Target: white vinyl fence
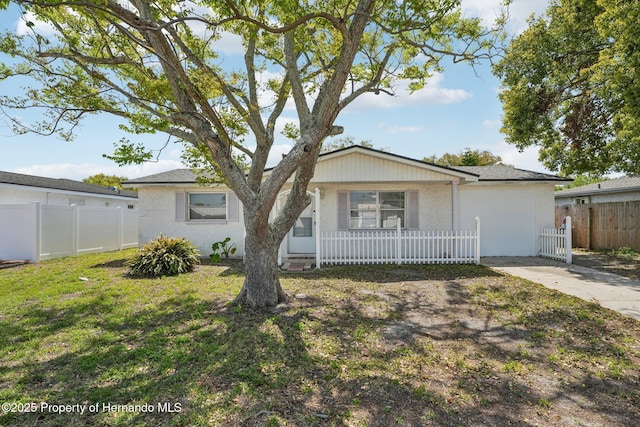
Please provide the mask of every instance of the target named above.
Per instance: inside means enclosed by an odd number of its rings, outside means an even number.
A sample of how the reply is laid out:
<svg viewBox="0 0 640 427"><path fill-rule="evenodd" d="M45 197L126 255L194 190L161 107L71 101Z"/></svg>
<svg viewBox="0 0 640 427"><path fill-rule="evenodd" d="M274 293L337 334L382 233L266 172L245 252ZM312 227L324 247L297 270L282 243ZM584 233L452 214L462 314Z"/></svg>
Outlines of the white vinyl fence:
<svg viewBox="0 0 640 427"><path fill-rule="evenodd" d="M119 250L138 246L138 213L137 209L52 205L43 205L38 202L28 204L0 205L0 259L22 259L34 262L75 255Z"/></svg>
<svg viewBox="0 0 640 427"><path fill-rule="evenodd" d="M571 264L572 262L572 244L571 221L571 217L567 216L565 220L565 225L561 228L545 228L540 231L540 256L543 257L553 259Z"/></svg>
<svg viewBox="0 0 640 427"><path fill-rule="evenodd" d="M320 252L317 256L318 265L327 264L422 263L471 263L480 264L480 220L476 217L476 229L467 231L457 231L402 230L398 224L397 230L354 231L347 231L325 232L320 234Z"/></svg>

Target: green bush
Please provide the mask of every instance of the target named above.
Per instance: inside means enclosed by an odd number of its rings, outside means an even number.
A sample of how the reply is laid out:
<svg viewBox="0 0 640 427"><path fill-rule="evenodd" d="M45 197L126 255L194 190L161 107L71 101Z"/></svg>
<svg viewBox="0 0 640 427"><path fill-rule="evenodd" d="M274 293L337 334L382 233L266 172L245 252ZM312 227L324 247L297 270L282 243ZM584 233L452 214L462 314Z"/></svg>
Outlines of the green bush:
<svg viewBox="0 0 640 427"><path fill-rule="evenodd" d="M126 264L129 269L130 274L134 275L158 277L161 276L172 276L193 271L195 265L200 264L200 254L197 248L184 238L171 238L161 235L141 248Z"/></svg>

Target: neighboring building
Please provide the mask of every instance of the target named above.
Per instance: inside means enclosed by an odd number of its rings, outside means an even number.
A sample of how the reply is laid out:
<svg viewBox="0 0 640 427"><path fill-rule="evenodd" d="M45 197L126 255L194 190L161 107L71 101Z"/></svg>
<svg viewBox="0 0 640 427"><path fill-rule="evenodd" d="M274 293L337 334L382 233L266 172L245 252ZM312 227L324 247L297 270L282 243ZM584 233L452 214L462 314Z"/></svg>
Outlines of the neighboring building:
<svg viewBox="0 0 640 427"><path fill-rule="evenodd" d="M20 204L36 202L47 205L70 205L104 207L117 207L133 209L138 205L137 193L132 191L114 189L73 180L48 178L0 171L0 204Z"/></svg>
<svg viewBox="0 0 640 427"><path fill-rule="evenodd" d="M640 177L620 177L622 178L613 179L591 184L560 190L555 192L555 203L559 206L579 204L586 204L615 202L632 201L636 201L640 200Z"/></svg>
<svg viewBox="0 0 640 427"><path fill-rule="evenodd" d="M354 146L320 155L313 178L308 189L313 202L303 213L281 246L282 256L315 256L317 234L341 230L348 232L395 230L399 220L402 230L420 230L446 231L475 230L475 217L481 218L481 256L536 256L538 252L538 234L541 228L554 226L554 185L571 180L557 176L516 169L508 166L464 167L449 168L377 150ZM191 170L181 169L131 180L124 185L137 187L140 201L140 243L144 243L163 233L170 236L185 237L199 247L203 254L209 254L212 243L229 237L238 247L237 255L243 255L244 235L242 207L234 193L224 186L198 186ZM276 204L276 211L289 192L285 185Z"/></svg>

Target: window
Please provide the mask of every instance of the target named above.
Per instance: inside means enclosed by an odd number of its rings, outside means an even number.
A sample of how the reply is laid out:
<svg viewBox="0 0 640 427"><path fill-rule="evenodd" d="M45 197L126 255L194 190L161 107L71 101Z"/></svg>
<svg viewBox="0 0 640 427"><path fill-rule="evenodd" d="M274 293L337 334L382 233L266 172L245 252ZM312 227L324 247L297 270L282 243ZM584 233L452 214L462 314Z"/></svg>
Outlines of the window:
<svg viewBox="0 0 640 427"><path fill-rule="evenodd" d="M188 193L188 220L227 220L227 197L226 193Z"/></svg>
<svg viewBox="0 0 640 427"><path fill-rule="evenodd" d="M296 220L293 229L293 236L298 237L313 237L313 221L311 217L301 217Z"/></svg>
<svg viewBox="0 0 640 427"><path fill-rule="evenodd" d="M352 191L350 194L350 207L349 228L362 228L371 229L380 228L384 229L397 227L398 221L402 227L405 227L405 192L359 191Z"/></svg>

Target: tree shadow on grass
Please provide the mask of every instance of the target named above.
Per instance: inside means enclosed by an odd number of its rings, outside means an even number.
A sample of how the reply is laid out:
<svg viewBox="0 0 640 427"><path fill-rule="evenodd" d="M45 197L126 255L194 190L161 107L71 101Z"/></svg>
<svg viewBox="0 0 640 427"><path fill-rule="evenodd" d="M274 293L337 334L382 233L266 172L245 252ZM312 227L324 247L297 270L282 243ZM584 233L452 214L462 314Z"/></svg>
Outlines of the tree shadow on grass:
<svg viewBox="0 0 640 427"><path fill-rule="evenodd" d="M0 378L7 387L2 393L2 401L45 402L52 404L99 404L97 412L83 414L7 413L0 415L0 424L17 426L224 425L320 425L563 425L575 423L634 425L637 418L637 378L623 375L616 378L594 376L585 365L606 360L612 355L632 366L638 359L621 352L605 338L618 335L599 315L589 315L590 308L572 300L554 307L542 307L526 311L518 300L532 295L525 290L497 299L488 298L497 278L494 274L471 276L472 283L486 283L478 304L465 279L449 280L390 282L394 269L367 285L349 275L339 291L326 289L321 279L307 279L306 297L294 298L275 312L252 312L241 307L227 308L225 300L210 300L185 291L155 303L124 310L118 301L97 298L63 309L23 309L11 332L22 338L2 348L2 354L33 349L35 354L12 359ZM553 360L545 349L558 345L587 359ZM583 332L605 340L601 347L585 347ZM513 317L498 317L498 313L514 313ZM557 335L559 326L567 333Z"/></svg>

